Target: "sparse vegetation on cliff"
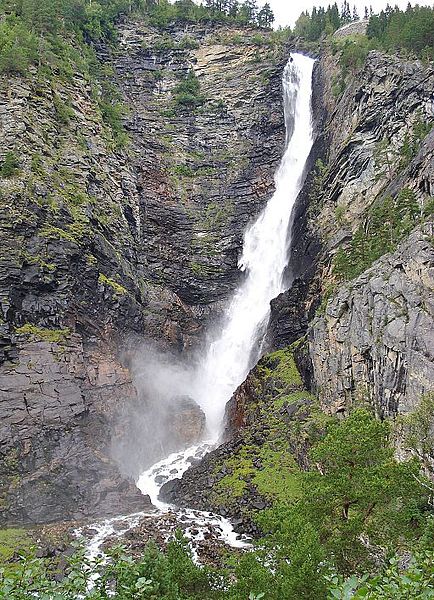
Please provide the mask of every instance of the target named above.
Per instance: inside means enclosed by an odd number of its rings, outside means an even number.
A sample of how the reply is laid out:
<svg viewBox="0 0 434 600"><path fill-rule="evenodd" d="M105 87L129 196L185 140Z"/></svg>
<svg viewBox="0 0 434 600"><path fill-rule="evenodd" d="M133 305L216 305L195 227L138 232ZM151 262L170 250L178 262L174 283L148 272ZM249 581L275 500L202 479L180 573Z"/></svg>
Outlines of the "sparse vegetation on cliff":
<svg viewBox="0 0 434 600"><path fill-rule="evenodd" d="M358 227L352 238L348 248L340 248L334 257L334 271L338 277L348 280L355 278L368 268L376 260L386 253L394 250L402 239L420 222L427 216L423 207L419 206L414 191L404 187L395 198L388 196L374 204L370 210L364 223Z"/></svg>

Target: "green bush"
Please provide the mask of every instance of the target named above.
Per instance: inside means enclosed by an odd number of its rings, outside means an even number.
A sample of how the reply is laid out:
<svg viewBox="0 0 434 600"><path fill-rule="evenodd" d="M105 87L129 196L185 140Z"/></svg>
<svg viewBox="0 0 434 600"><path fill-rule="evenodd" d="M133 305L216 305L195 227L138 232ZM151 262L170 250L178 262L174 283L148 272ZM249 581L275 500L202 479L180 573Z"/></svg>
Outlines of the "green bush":
<svg viewBox="0 0 434 600"><path fill-rule="evenodd" d="M1 164L0 169L0 176L4 178L8 178L12 177L18 173L20 169L20 165L17 155L12 151L6 152L5 158Z"/></svg>
<svg viewBox="0 0 434 600"><path fill-rule="evenodd" d="M177 107L192 111L201 106L205 103L205 97L200 92L200 83L193 71L190 71L185 78L181 80L174 90L173 103Z"/></svg>
<svg viewBox="0 0 434 600"><path fill-rule="evenodd" d="M353 236L348 248L340 248L334 257L334 273L342 279L349 280L354 278L370 267L372 263L386 253L394 250L398 244L415 226L423 218L421 209L416 199L414 192L408 188L404 188L395 199L389 196L374 205L368 213L365 224L359 226Z"/></svg>
<svg viewBox="0 0 434 600"><path fill-rule="evenodd" d="M36 63L38 59L38 39L28 28L26 24L18 17L12 15L0 22L0 73L26 74L30 65Z"/></svg>
<svg viewBox="0 0 434 600"><path fill-rule="evenodd" d="M53 100L53 104L58 122L62 124L69 124L70 120L74 116L74 112L70 104L66 102L64 102L58 94L54 94Z"/></svg>

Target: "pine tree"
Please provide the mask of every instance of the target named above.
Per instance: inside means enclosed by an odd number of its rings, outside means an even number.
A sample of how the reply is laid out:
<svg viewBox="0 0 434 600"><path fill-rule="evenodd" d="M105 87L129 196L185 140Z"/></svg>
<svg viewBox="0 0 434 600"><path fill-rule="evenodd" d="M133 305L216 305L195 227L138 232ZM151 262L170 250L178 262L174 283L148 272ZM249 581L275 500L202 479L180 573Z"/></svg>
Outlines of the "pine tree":
<svg viewBox="0 0 434 600"><path fill-rule="evenodd" d="M360 18L357 9L356 5L353 6L353 10L352 19L356 22L360 20Z"/></svg>
<svg viewBox="0 0 434 600"><path fill-rule="evenodd" d="M243 21L247 23L254 23L256 19L257 11L257 4L256 0L245 0L240 7L239 13Z"/></svg>
<svg viewBox="0 0 434 600"><path fill-rule="evenodd" d="M268 1L258 13L257 18L258 25L261 27L270 28L274 21L274 14L269 4Z"/></svg>

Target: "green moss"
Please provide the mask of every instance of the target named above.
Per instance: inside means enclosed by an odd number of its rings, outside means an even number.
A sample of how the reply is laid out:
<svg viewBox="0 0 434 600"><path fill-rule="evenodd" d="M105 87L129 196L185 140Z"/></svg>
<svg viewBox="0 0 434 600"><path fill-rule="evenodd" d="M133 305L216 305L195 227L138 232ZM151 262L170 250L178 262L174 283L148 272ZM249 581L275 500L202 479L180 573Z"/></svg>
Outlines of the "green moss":
<svg viewBox="0 0 434 600"><path fill-rule="evenodd" d="M12 528L10 529L0 529L0 565L1 565L11 560L16 553L26 551L24 550L29 550L32 545L32 541L25 529Z"/></svg>
<svg viewBox="0 0 434 600"><path fill-rule="evenodd" d="M83 242L84 238L90 235L91 233L88 220L76 207L69 207L69 210L73 219L73 222L66 226L66 230L52 225L45 225L39 232L39 236L49 239L56 239L54 240L62 239L79 245Z"/></svg>
<svg viewBox="0 0 434 600"><path fill-rule="evenodd" d="M109 287L114 291L115 295L125 295L127 292L126 288L121 285L114 280L105 276L104 274L100 273L98 278L98 282L104 285Z"/></svg>
<svg viewBox="0 0 434 600"><path fill-rule="evenodd" d="M273 403L275 408L282 408L283 406L293 404L301 400L309 399L310 400L314 400L315 398L313 395L306 391L302 390L303 391L297 391L286 394L278 395L275 399Z"/></svg>
<svg viewBox="0 0 434 600"><path fill-rule="evenodd" d="M286 349L279 350L266 356L262 363L258 368L261 377L268 378L272 377L279 380L283 383L295 386L302 386L302 380L294 360L292 352L288 348Z"/></svg>
<svg viewBox="0 0 434 600"><path fill-rule="evenodd" d="M69 336L71 332L69 328L59 329L54 329L42 328L32 324L27 323L22 326L15 329L15 333L19 335L27 335L42 341L46 341L54 343L61 343L65 341Z"/></svg>
<svg viewBox="0 0 434 600"><path fill-rule="evenodd" d="M97 259L94 255L90 254L87 254L85 258L86 258L86 261L87 265L91 266L95 266L97 263Z"/></svg>
<svg viewBox="0 0 434 600"><path fill-rule="evenodd" d="M186 177L193 177L195 176L195 172L190 166L183 164L181 165L175 165L175 166L171 168L171 171L174 175Z"/></svg>
<svg viewBox="0 0 434 600"><path fill-rule="evenodd" d="M215 501L227 504L231 504L236 500L242 496L247 486L247 482L251 479L255 472L252 458L254 455L251 448L247 446L243 446L233 458L225 462L225 467L230 472L217 482L215 488L216 496Z"/></svg>
<svg viewBox="0 0 434 600"><path fill-rule="evenodd" d="M300 494L299 472L299 468L290 452L289 445L283 442L278 450L272 449L268 444L260 449L260 455L262 468L255 472L252 482L257 488L259 493L270 500L283 502L297 498Z"/></svg>
<svg viewBox="0 0 434 600"><path fill-rule="evenodd" d="M56 270L56 264L46 262L42 256L38 255L32 255L26 251L23 251L21 254L25 262L32 265L38 265L42 270L46 270L52 272Z"/></svg>

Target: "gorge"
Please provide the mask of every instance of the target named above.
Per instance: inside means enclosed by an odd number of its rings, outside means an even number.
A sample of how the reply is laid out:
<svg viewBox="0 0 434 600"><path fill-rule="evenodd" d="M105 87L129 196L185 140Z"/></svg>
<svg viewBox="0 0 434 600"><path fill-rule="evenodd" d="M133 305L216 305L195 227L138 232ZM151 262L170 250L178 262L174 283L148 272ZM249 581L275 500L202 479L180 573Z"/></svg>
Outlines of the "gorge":
<svg viewBox="0 0 434 600"><path fill-rule="evenodd" d="M162 8L126 9L112 21L114 36L61 33L72 47L57 62L31 63L25 73L0 69L3 86L0 101L0 232L2 243L0 266L0 560L3 536L27 545L35 542L48 565L62 562L77 531L85 539L90 559L120 540L136 559L147 555L147 542L154 540L164 553L178 528L191 541L195 562L222 569L227 551L241 567L228 566L227 592L202 589L172 598L283 598L326 598L321 564L342 576L376 574L390 547L418 556L415 544L428 539L432 505L427 495L432 483L433 310L434 70L432 58L383 47L360 22L355 36L338 30L313 41L301 32L277 31L227 18L197 17L171 17L160 23ZM355 467L339 489L339 476L324 483L334 464L325 454L329 441L344 475L347 430ZM259 539L276 553L276 589L271 589L259 550L242 553ZM368 479L348 502L326 495L348 487L371 468L381 474L377 489ZM317 557L306 575L299 556ZM304 576L293 581L286 565Z"/></svg>

